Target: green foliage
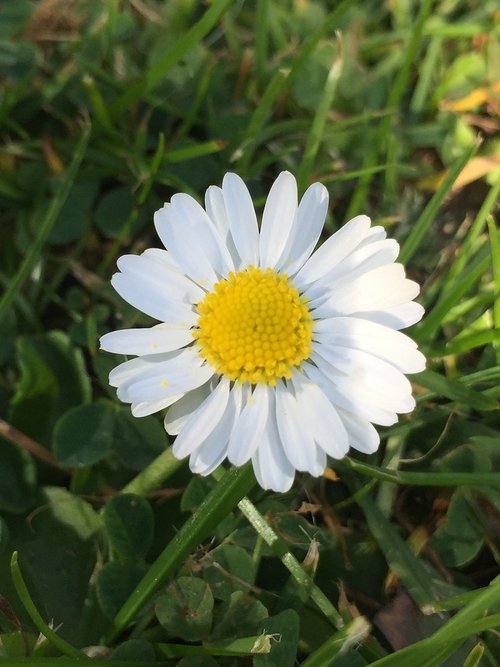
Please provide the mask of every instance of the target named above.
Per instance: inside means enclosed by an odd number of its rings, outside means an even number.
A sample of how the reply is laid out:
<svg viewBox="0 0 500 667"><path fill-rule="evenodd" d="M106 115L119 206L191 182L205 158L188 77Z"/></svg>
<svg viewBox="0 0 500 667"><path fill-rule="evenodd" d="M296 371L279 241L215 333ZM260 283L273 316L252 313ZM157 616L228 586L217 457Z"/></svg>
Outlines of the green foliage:
<svg viewBox="0 0 500 667"><path fill-rule="evenodd" d="M113 415L112 407L105 403L91 403L91 404L74 407L66 412L57 423L54 433L53 447L55 456L63 465L74 468L78 468L95 464L105 456L112 441Z"/></svg>
<svg viewBox="0 0 500 667"><path fill-rule="evenodd" d="M156 615L160 623L167 632L169 637L176 637L190 641L198 641L206 638L211 628L214 599L210 587L200 579L193 577L180 577L169 585L165 593L161 594L156 601L155 608Z"/></svg>
<svg viewBox="0 0 500 667"><path fill-rule="evenodd" d="M45 444L50 443L56 421L72 407L88 402L90 395L90 381L86 371L81 350L72 346L66 335L60 332L51 332L47 334L19 337L17 347L17 352L21 373L12 402L11 420L16 427Z"/></svg>
<svg viewBox="0 0 500 667"><path fill-rule="evenodd" d="M449 0L386 2L244 2L49 0L0 2L0 527L0 663L11 664L26 657L36 665L71 665L86 659L86 647L105 652L93 664L207 666L230 665L326 667L456 665L493 667L500 661L498 582L492 579L500 561L499 524L500 235L494 219L500 188L498 153L498 9L495 0L463 3ZM236 171L247 181L259 207L275 175L284 168L296 173L302 191L316 179L328 185L332 203L323 240L347 218L365 212L401 243L400 261L421 285L426 317L410 332L429 359L427 370L412 377L418 404L413 414L381 432L382 448L370 458L352 453L319 481L300 475L288 495L260 492L249 468L194 478L173 455L159 417L136 418L117 401L106 376L119 361L98 351L98 336L113 329L148 325L150 320L122 302L108 285L117 257L157 245L151 215L178 190L200 198L208 184L220 184L224 172ZM402 617L396 604L403 600L410 606Z"/></svg>
<svg viewBox="0 0 500 667"><path fill-rule="evenodd" d="M104 522L111 547L116 554L123 558L138 558L145 557L151 545L153 534L154 517L148 502L141 497L130 494L125 494L109 499L104 509Z"/></svg>

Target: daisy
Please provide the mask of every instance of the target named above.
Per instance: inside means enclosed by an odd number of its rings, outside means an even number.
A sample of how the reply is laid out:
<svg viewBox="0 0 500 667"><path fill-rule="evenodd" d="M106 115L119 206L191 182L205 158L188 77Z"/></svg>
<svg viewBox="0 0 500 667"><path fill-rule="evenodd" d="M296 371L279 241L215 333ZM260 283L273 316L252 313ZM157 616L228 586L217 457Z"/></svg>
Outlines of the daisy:
<svg viewBox="0 0 500 667"><path fill-rule="evenodd" d="M327 466L327 456L341 460L351 447L363 453L374 453L380 442L374 424L389 426L397 421L397 413L409 413L415 405L406 373L423 371L426 362L413 341L398 330L420 321L424 309L412 300L419 294L418 284L406 278L403 266L395 262L400 248L395 240L388 240L382 226L371 227L368 216L357 215L313 252L322 232L328 205L328 190L318 182L310 186L298 204L296 180L289 172L281 172L271 188L259 227L250 194L241 178L228 172L221 187L211 186L206 192L205 209L188 194L177 194L154 215L155 229L166 249L147 249L141 256L125 255L118 260L119 272L112 277L113 288L130 304L161 323L151 328L116 331L102 336L100 345L105 351L136 356L113 369L109 383L116 388L119 399L129 404L136 418L169 408L165 420L166 432L176 437L172 450L177 458L188 457L191 471L207 476L226 458L237 467L251 459L257 480L263 488L283 492L292 486L296 469L319 477Z"/></svg>

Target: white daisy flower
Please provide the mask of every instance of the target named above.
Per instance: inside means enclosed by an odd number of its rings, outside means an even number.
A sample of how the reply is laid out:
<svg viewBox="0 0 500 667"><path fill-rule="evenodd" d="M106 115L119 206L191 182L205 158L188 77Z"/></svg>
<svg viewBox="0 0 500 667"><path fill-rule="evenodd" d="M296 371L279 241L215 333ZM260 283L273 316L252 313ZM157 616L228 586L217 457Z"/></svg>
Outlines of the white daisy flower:
<svg viewBox="0 0 500 667"><path fill-rule="evenodd" d="M141 256L123 255L111 283L127 302L161 323L151 328L116 331L102 336L100 345L105 351L137 357L117 366L109 376L120 400L131 404L132 414L141 417L169 407L165 420L167 433L177 436L172 449L177 458L189 457L190 470L207 476L226 458L237 467L251 459L258 483L264 488L282 492L291 487L296 469L318 477L325 470L328 456L341 460L351 447L365 453L375 452L380 440L373 424L390 425L397 421L397 413L409 413L415 406L410 383L404 374L422 371L426 361L413 341L398 330L420 321L424 309L412 300L419 294L418 284L406 278L403 266L395 262L399 249L397 241L387 239L383 227L371 227L368 216L356 216L312 253L323 229L328 203L327 189L318 182L310 186L298 204L296 180L289 172L282 172L274 182L265 205L260 231L251 197L242 179L228 172L221 187L212 186L206 191L205 209L187 194L177 194L155 214L155 228L166 250L148 249Z"/></svg>

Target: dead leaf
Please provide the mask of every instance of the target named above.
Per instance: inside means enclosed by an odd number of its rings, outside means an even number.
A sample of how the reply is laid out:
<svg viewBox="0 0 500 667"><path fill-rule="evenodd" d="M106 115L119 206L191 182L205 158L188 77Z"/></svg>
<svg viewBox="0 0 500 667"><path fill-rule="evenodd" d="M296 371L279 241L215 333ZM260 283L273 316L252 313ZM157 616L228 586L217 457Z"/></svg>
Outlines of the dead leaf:
<svg viewBox="0 0 500 667"><path fill-rule="evenodd" d="M487 103L491 104L497 112L500 101L497 96L500 94L500 80L489 86L483 86L477 88L464 97L454 100L442 100L440 106L441 110L449 110L455 112L464 112L471 111Z"/></svg>
<svg viewBox="0 0 500 667"><path fill-rule="evenodd" d="M450 192L455 192L461 188L495 171L500 169L500 155L496 156L473 157L467 164L459 175L452 187ZM437 191L447 176L449 170L446 170L424 178L417 182L417 187L422 190L433 192Z"/></svg>

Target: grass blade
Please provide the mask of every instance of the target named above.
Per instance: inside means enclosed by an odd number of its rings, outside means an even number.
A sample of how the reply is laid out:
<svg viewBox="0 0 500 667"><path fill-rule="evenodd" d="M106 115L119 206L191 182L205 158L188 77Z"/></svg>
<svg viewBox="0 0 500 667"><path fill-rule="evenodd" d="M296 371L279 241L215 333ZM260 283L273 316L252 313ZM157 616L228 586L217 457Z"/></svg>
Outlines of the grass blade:
<svg viewBox="0 0 500 667"><path fill-rule="evenodd" d="M214 489L210 492L192 515L181 528L176 536L166 547L154 563L150 565L147 573L115 617L112 630L103 642L107 644L116 638L125 628L135 615L148 601L157 589L183 561L190 552L201 542L253 487L255 483L251 463L239 468L233 468L227 471Z"/></svg>
<svg viewBox="0 0 500 667"><path fill-rule="evenodd" d="M402 581L416 604L421 608L428 605L439 596L438 590L433 584L428 571L423 565L420 559L416 557L388 520L369 496L365 495L358 499L358 503L362 509L371 532L385 556L387 562Z"/></svg>
<svg viewBox="0 0 500 667"><path fill-rule="evenodd" d="M500 332L500 297L497 295L500 295L500 239L493 218L489 217L487 221L490 240L491 252L491 257L493 272L493 276L497 297L494 302L493 309L493 321L496 332ZM498 365L500 362L500 341L498 339L493 343L496 350L496 361Z"/></svg>
<svg viewBox="0 0 500 667"><path fill-rule="evenodd" d="M162 81L170 69L180 61L182 57L201 41L216 24L232 3L232 0L215 0L199 21L180 37L175 42L155 63L146 70L138 82L128 87L124 93L112 103L109 110L112 118L120 118L129 108L154 89L156 85Z"/></svg>
<svg viewBox="0 0 500 667"><path fill-rule="evenodd" d="M441 396L454 400L459 401L472 408L485 411L497 409L497 402L488 396L467 387L461 382L447 378L444 376L431 370L426 370L413 377L414 382L427 388Z"/></svg>
<svg viewBox="0 0 500 667"><path fill-rule="evenodd" d="M424 0L420 6L420 10L409 38L409 42L404 50L405 54L403 62L396 76L390 91L386 105L391 113L382 118L375 134L374 141L372 147L368 152L362 168L369 170L375 166L382 151L387 142L393 118L393 113L398 107L407 86L411 69L415 62L417 52L420 46L424 32L424 27L432 7L433 0ZM364 209L370 183L373 175L368 171L360 180L350 203L346 218L349 219ZM394 178L392 173L386 172L387 182L393 182ZM391 166L390 171L394 171L394 166Z"/></svg>
<svg viewBox="0 0 500 667"><path fill-rule="evenodd" d="M343 57L342 42L339 34L337 41L339 52L329 71L321 99L319 103L308 134L303 158L299 167L298 174L298 182L299 192L305 190L318 151L328 115L334 99L343 64Z"/></svg>
<svg viewBox="0 0 500 667"><path fill-rule="evenodd" d="M437 191L433 196L420 216L417 220L407 239L402 245L401 251L399 255L399 261L404 264L410 260L418 249L433 222L438 210L452 187L457 178L476 151L478 146L476 145L470 148L454 163L443 182Z"/></svg>
<svg viewBox="0 0 500 667"><path fill-rule="evenodd" d="M451 473L421 472L410 472L399 470L395 471L386 468L382 468L363 463L349 457L345 457L337 467L344 466L363 475L386 482L391 482L395 484L421 486L444 486L448 487L471 486L500 486L500 473L492 472L483 473L477 472L455 472Z"/></svg>
<svg viewBox="0 0 500 667"><path fill-rule="evenodd" d="M21 572L18 561L18 552L16 551L12 554L11 563L11 575L17 593L27 612L40 633L54 646L65 655L74 658L79 664L83 660L88 660L87 656L67 642L46 624L32 600Z"/></svg>
<svg viewBox="0 0 500 667"><path fill-rule="evenodd" d="M22 262L16 274L10 281L0 303L0 321L12 303L34 266L42 250L44 243L54 224L66 200L87 148L91 130L91 126L87 124L75 149L71 163L60 182L51 204L43 220L38 228L37 234Z"/></svg>

